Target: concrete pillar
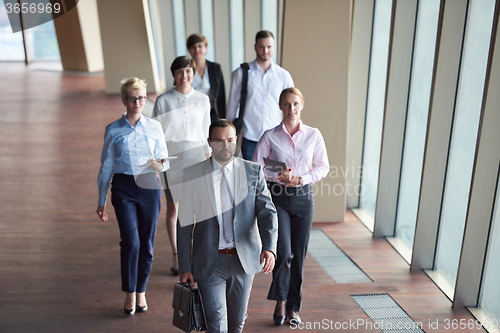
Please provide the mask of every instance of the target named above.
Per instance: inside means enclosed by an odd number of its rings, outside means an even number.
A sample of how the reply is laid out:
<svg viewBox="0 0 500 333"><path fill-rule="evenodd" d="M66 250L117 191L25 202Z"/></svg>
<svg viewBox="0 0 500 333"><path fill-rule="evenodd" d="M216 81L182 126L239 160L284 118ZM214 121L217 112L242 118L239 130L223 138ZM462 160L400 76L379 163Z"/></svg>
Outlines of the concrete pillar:
<svg viewBox="0 0 500 333"><path fill-rule="evenodd" d="M61 62L64 70L91 72L100 71L104 69L101 41L100 28L98 16L96 0L87 0L79 2L77 6L65 14L54 20L55 28L59 46L61 58Z"/></svg>
<svg viewBox="0 0 500 333"><path fill-rule="evenodd" d="M98 0L99 21L101 29L101 35L105 68L106 93L118 93L120 89L120 81L124 78L135 76L147 80L149 93L162 93L165 88L165 81L160 79L156 62L155 47L151 28L149 10L147 0Z"/></svg>
<svg viewBox="0 0 500 333"><path fill-rule="evenodd" d="M351 0L316 0L312 1L294 0L285 0L284 11L282 50L282 66L290 72L297 88L304 94L305 102L302 119L305 124L319 128L326 142L331 170L328 176L315 185L315 222L324 222L343 221L345 217L346 201L344 172L346 165L348 84L350 37Z"/></svg>

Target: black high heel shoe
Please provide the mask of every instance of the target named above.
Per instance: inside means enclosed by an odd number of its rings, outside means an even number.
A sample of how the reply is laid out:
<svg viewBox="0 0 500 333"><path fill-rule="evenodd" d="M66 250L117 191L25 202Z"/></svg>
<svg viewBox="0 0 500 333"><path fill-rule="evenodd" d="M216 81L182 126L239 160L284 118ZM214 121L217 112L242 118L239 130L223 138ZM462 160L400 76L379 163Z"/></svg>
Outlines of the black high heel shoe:
<svg viewBox="0 0 500 333"><path fill-rule="evenodd" d="M297 325L301 323L301 319L299 315L296 312L296 317L292 317L289 310L287 310L289 318L289 324L292 325Z"/></svg>
<svg viewBox="0 0 500 333"><path fill-rule="evenodd" d="M140 313L142 312L146 312L148 310L148 306L147 305L145 306L136 306L136 311Z"/></svg>
<svg viewBox="0 0 500 333"><path fill-rule="evenodd" d="M123 311L123 313L128 316L133 316L135 314L136 310L135 308L133 309L126 309L124 306Z"/></svg>
<svg viewBox="0 0 500 333"><path fill-rule="evenodd" d="M179 276L179 269L177 268L171 267L170 270L173 276ZM177 253L174 253L173 256L173 262L175 262L175 258L177 255Z"/></svg>
<svg viewBox="0 0 500 333"><path fill-rule="evenodd" d="M275 325L279 326L283 325L285 321L285 317L286 317L285 315L281 316L277 316L276 314L273 314L273 318Z"/></svg>
<svg viewBox="0 0 500 333"><path fill-rule="evenodd" d="M286 311L285 314L281 316L277 315L276 316L276 311L280 311L282 308L286 306L286 301L282 306L277 309L275 307L275 311L273 314L273 318L275 325L280 326L284 324L286 316Z"/></svg>

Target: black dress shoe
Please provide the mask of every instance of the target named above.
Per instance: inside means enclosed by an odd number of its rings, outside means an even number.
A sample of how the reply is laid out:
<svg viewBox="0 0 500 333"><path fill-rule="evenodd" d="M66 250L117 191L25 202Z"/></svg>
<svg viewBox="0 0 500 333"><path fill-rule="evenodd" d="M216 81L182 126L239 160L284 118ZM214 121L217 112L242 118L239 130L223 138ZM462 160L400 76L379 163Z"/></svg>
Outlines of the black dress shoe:
<svg viewBox="0 0 500 333"><path fill-rule="evenodd" d="M275 315L277 314L273 314L273 318L275 325L276 325L280 326L284 324L286 315L280 316Z"/></svg>
<svg viewBox="0 0 500 333"><path fill-rule="evenodd" d="M141 313L139 312L144 312L148 311L148 307L147 305L142 307L140 306L136 306L136 312Z"/></svg>
<svg viewBox="0 0 500 333"><path fill-rule="evenodd" d="M170 270L173 276L179 276L179 269L177 268L171 267ZM177 266L177 253L173 253L172 264L173 265Z"/></svg>
<svg viewBox="0 0 500 333"><path fill-rule="evenodd" d="M286 307L286 301L282 301L284 302L277 302L274 313L273 314L273 318L275 325L280 326L284 324L286 317L286 310L285 305ZM276 312L278 312L278 314L281 314L281 310L284 309L285 309L284 313L281 317L280 315L276 315ZM277 307L280 305L281 305L279 308Z"/></svg>
<svg viewBox="0 0 500 333"><path fill-rule="evenodd" d="M176 268L171 267L170 270L173 276L179 276L179 270Z"/></svg>
<svg viewBox="0 0 500 333"><path fill-rule="evenodd" d="M126 309L124 306L123 311L123 313L128 316L133 316L135 314L136 310L135 308L133 309Z"/></svg>
<svg viewBox="0 0 500 333"><path fill-rule="evenodd" d="M295 326L301 323L301 319L297 313L296 317L291 317L291 315L289 321L290 325L295 325Z"/></svg>

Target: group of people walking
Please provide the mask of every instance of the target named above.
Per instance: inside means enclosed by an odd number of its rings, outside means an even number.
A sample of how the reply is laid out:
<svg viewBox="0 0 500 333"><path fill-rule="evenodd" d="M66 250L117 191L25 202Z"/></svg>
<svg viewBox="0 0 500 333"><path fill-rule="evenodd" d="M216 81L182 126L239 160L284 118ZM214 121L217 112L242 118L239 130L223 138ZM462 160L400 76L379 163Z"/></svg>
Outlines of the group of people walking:
<svg viewBox="0 0 500 333"><path fill-rule="evenodd" d="M146 83L133 77L122 82L121 95L126 111L120 119L107 126L98 180L99 198L97 214L104 221L108 220L105 208L109 187L120 231L122 289L126 294L123 311L127 316L148 310L145 294L149 274L152 266L155 235L161 204L161 190L164 189L167 202L166 224L173 255L170 270L173 275L180 275L180 282L197 284L202 296L209 332L241 332L247 316L247 308L254 276L257 272L272 273L273 279L267 299L276 301L273 317L275 325L283 325L288 317L291 324L300 322L301 294L304 264L314 212L314 201L311 185L327 175L329 167L325 143L318 129L303 124L300 118L304 103L303 95L294 85L290 73L271 61L275 46L273 34L268 31L258 31L255 42L256 60L233 71L227 106L224 82L220 65L206 60L207 39L196 33L188 38L186 46L192 58L184 56L175 59L170 67L174 80L174 88L158 97L154 107L152 120L142 115L146 97ZM279 170L267 167L265 160L287 166ZM240 159L237 135L242 136ZM241 124L238 128L233 125L235 120ZM244 115L237 111L244 107Z"/></svg>

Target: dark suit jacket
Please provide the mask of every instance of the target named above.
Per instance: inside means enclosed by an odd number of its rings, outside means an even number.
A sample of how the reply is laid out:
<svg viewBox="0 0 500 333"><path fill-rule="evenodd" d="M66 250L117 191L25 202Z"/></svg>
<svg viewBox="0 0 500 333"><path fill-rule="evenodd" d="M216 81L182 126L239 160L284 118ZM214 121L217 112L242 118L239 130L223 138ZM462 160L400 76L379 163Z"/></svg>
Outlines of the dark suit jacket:
<svg viewBox="0 0 500 333"><path fill-rule="evenodd" d="M223 76L221 68L219 64L211 62L207 60L206 63L208 71L210 86L210 95L209 95L211 106L211 120L213 121L219 118L225 118L226 114L226 101L225 88Z"/></svg>
<svg viewBox="0 0 500 333"><path fill-rule="evenodd" d="M211 158L184 169L184 180L181 200L179 206L179 221L177 231L179 269L180 273L191 272L196 280L205 280L213 273L217 259L219 242L219 226L216 211L215 195L213 183ZM235 190L234 233L236 250L242 266L246 274L252 275L261 271L263 266L260 262L260 255L262 251L266 250L276 253L278 224L276 210L267 187L261 165L238 158L234 158Z"/></svg>

